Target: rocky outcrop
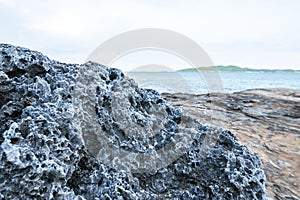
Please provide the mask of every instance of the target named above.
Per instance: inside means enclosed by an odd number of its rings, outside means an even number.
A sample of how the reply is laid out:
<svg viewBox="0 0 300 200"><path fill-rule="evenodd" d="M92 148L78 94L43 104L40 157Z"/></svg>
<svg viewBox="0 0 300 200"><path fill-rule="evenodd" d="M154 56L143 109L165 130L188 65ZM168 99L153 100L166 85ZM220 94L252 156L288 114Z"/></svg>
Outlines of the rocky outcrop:
<svg viewBox="0 0 300 200"><path fill-rule="evenodd" d="M206 126L187 115L167 101L155 91L138 88L134 81L125 76L121 71L92 63L81 65L66 64L51 60L40 53L23 48L2 44L0 50L0 197L6 199L174 199L265 199L265 178L260 159L245 146L238 143L234 135L229 131Z"/></svg>
<svg viewBox="0 0 300 200"><path fill-rule="evenodd" d="M300 199L300 173L299 169L300 165L300 106L300 90L277 88L273 89L256 89L228 94L191 95L183 94L165 94L164 97L173 103L173 105L184 110L185 112L204 123L208 123L214 126L219 126L234 131L240 142L248 146L252 151L257 153L262 160L267 179L266 186L268 194L275 199Z"/></svg>

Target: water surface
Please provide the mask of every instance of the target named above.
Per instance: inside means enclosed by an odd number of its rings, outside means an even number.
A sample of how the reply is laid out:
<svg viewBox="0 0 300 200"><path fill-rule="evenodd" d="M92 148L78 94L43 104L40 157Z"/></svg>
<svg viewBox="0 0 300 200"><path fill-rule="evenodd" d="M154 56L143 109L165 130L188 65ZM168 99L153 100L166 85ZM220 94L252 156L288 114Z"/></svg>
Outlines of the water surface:
<svg viewBox="0 0 300 200"><path fill-rule="evenodd" d="M150 88L158 90L160 92L167 92L172 93L177 92L192 93L196 94L209 93L210 91L205 82L203 76L206 76L205 73L190 72L128 72L127 75L132 78L138 83L140 87ZM263 88L285 88L300 89L300 73L290 72L218 72L220 78L212 81L221 81L223 88L222 92L233 92L240 91L248 89Z"/></svg>

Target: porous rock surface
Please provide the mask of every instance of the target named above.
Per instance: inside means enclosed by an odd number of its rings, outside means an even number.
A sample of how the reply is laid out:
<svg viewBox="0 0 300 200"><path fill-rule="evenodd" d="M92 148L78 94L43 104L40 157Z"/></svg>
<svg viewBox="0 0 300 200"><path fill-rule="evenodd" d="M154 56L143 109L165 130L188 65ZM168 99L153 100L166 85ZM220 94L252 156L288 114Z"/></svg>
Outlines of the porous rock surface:
<svg viewBox="0 0 300 200"><path fill-rule="evenodd" d="M66 64L51 60L40 53L23 48L1 43L0 48L0 199L11 199L265 199L265 176L258 156L249 151L247 147L238 143L234 135L229 131L218 129L203 125L188 117L165 100L156 91L138 88L134 81L125 76L120 70L109 68L93 63L82 65ZM95 108L101 130L114 147L138 154L145 154L160 150L172 142L174 137L187 125L193 126L194 134L189 146L174 160L167 165L150 171L135 171L131 173L125 170L121 170L108 163L102 162L101 157L108 156L101 152L101 148L92 149L88 148L91 144L96 146L102 142L97 138L93 141L87 141L87 135L92 131L79 129L74 120L74 116L79 114L75 105L73 92L80 70L91 66L99 66L101 78L97 87L97 101ZM116 91L128 91L123 98L120 93ZM129 134L125 129L135 127ZM126 117L122 124L122 116ZM149 137L145 135L149 131Z"/></svg>

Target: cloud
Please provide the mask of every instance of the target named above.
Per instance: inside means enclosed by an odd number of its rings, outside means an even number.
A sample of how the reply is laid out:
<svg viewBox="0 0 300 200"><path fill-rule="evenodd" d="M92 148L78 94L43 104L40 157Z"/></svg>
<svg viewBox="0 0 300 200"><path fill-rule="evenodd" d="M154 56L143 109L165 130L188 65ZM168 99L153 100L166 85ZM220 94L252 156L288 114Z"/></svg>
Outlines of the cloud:
<svg viewBox="0 0 300 200"><path fill-rule="evenodd" d="M1 41L25 46L39 50L58 60L69 62L83 62L90 52L101 43L113 36L126 31L148 27L169 29L186 35L201 45L217 63L241 64L253 67L259 66L263 63L270 67L275 66L279 63L286 63L285 66L300 68L299 58L300 26L298 25L300 2L292 0L256 1L221 0L203 1L199 0L183 1L134 0L130 1L99 1L93 0L84 2L77 0L58 1L60 0L44 1L30 0L26 1L14 0L0 0L0 21L2 28L0 34ZM259 55L265 55L264 59ZM285 56L277 56L281 54Z"/></svg>

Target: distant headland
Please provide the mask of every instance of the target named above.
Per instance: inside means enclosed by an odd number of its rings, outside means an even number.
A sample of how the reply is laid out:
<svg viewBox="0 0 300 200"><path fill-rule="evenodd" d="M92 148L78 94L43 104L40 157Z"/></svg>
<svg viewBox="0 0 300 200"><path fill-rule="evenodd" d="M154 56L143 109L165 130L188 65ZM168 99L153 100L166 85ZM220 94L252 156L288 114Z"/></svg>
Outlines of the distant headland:
<svg viewBox="0 0 300 200"><path fill-rule="evenodd" d="M215 71L232 72L295 72L299 73L300 71L300 70L286 69L261 69L245 68L237 66L231 65L226 66L220 65L216 65L218 66L203 67L193 68L189 68L178 70L178 72L186 72L203 71L207 71L207 72L211 71Z"/></svg>

